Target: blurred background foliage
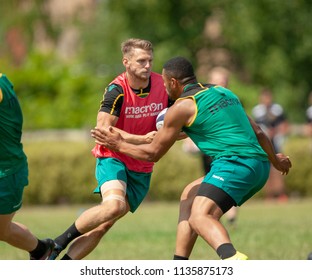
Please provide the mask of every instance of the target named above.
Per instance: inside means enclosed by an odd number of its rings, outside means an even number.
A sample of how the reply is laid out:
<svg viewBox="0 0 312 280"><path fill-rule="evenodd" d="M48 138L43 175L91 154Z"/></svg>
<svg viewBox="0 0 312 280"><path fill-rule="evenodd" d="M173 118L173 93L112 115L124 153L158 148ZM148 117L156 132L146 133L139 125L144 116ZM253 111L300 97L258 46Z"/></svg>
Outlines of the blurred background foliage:
<svg viewBox="0 0 312 280"><path fill-rule="evenodd" d="M291 122L299 123L305 121L304 110L307 106L307 97L312 88L312 81L310 71L312 64L312 26L309 21L312 10L312 2L308 0L282 1L276 0L262 0L256 1L240 0L236 1L226 0L192 0L178 1L152 0L148 1L130 0L14 0L8 1L0 0L1 7L0 12L1 20L0 71L6 73L11 78L20 97L25 117L25 129L52 128L77 128L94 126L98 107L105 87L112 78L122 71L120 43L130 37L141 37L152 41L155 48L154 70L160 72L163 63L172 56L181 55L188 57L194 63L199 79L206 81L208 70L215 66L224 66L232 72L230 87L241 97L248 113L257 101L257 95L261 87L271 87L275 95L275 100L283 105Z"/></svg>

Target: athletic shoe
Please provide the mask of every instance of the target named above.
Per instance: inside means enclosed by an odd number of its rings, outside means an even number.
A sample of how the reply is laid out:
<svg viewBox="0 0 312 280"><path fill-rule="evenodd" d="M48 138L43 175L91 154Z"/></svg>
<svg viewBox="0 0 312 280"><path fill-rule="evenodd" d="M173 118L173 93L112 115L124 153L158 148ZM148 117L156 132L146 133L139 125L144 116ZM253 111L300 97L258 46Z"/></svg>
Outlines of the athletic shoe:
<svg viewBox="0 0 312 280"><path fill-rule="evenodd" d="M63 249L61 246L54 242L55 245L53 250L48 259L49 260L55 260L59 255Z"/></svg>
<svg viewBox="0 0 312 280"><path fill-rule="evenodd" d="M53 251L55 244L53 240L51 239L43 239L45 240L41 240L44 244L45 242L46 250L44 253L40 258L36 258L31 255L30 256L30 260L47 260L50 255Z"/></svg>
<svg viewBox="0 0 312 280"><path fill-rule="evenodd" d="M242 253L241 253L237 251L235 255L229 258L223 260L248 260L248 257Z"/></svg>
<svg viewBox="0 0 312 280"><path fill-rule="evenodd" d="M307 260L312 260L312 252L308 255Z"/></svg>

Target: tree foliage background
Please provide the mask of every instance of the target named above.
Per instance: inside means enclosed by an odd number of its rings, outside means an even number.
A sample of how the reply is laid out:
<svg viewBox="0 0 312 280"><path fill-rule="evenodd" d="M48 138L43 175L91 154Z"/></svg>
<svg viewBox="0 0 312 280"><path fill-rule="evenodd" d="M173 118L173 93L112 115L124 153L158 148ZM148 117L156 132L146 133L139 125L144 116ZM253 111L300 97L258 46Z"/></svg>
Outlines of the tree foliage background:
<svg viewBox="0 0 312 280"><path fill-rule="evenodd" d="M183 55L193 61L199 78L205 81L208 71L215 66L227 67L232 73L230 86L241 98L248 112L256 104L258 93L261 87L271 87L274 93L276 101L283 104L291 122L303 122L305 117L304 110L307 106L307 97L312 88L311 70L312 28L310 17L312 13L312 2L308 0L261 0L257 1L239 0L183 0L151 0L147 1L131 0L72 0L68 1L56 0L0 0L0 14L1 18L0 33L1 40L0 51L0 71L7 74L14 84L24 110L26 129L51 128L77 128L94 126L98 107L105 87L115 75L123 71L121 60L120 43L130 37L139 37L152 40L155 50L154 70L159 72L164 62L172 56Z"/></svg>

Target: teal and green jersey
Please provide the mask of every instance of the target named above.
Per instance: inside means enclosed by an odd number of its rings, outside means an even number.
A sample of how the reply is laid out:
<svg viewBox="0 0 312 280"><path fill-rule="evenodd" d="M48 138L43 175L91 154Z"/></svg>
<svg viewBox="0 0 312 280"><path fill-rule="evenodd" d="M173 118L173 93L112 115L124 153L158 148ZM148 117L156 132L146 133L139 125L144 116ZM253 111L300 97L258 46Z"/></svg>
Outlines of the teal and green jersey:
<svg viewBox="0 0 312 280"><path fill-rule="evenodd" d="M236 155L242 157L249 157L267 160L267 155L262 148L259 143L243 107L238 97L230 90L220 86L195 84L191 84L186 86L180 98L193 98L197 107L196 114L191 124L187 127L183 127L183 131L188 135L203 153L212 157L215 159L226 156L231 156Z"/></svg>
<svg viewBox="0 0 312 280"><path fill-rule="evenodd" d="M23 146L21 142L23 119L22 111L18 100L13 88L12 84L5 75L0 73L0 178L14 173L24 165L27 164L27 158L23 150Z"/></svg>

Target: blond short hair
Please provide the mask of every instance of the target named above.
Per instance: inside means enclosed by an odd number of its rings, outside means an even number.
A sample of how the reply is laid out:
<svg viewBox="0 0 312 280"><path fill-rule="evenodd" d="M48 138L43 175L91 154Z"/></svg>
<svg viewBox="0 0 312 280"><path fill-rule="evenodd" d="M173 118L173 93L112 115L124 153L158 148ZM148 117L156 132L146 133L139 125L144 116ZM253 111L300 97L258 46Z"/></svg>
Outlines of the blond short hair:
<svg viewBox="0 0 312 280"><path fill-rule="evenodd" d="M134 38L130 38L122 43L121 45L121 49L123 56L125 56L131 54L132 50L136 48L142 49L148 51L152 51L153 53L153 46L151 42L147 40L140 39Z"/></svg>

